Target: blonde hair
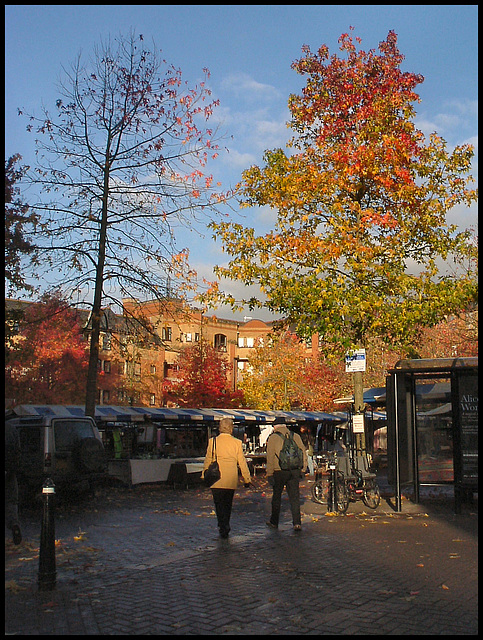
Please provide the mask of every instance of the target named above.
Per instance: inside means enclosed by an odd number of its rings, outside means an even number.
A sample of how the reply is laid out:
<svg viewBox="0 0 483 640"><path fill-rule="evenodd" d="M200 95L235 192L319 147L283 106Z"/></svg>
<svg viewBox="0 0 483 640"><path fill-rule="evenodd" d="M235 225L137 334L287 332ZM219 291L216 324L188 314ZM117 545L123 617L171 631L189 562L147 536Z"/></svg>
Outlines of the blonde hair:
<svg viewBox="0 0 483 640"><path fill-rule="evenodd" d="M219 433L227 433L231 435L233 431L234 423L232 418L223 418L220 420L219 427Z"/></svg>

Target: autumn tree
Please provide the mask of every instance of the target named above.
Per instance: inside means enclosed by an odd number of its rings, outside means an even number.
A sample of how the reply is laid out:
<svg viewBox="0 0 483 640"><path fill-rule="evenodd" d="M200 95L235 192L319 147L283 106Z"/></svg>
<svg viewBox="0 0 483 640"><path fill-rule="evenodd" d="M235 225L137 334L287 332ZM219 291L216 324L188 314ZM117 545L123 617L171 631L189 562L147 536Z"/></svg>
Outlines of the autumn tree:
<svg viewBox="0 0 483 640"><path fill-rule="evenodd" d="M467 313L463 313L449 318L433 327L426 327L422 332L417 349L418 356L422 358L465 357L473 357L478 356L478 312L476 310Z"/></svg>
<svg viewBox="0 0 483 640"><path fill-rule="evenodd" d="M35 248L26 235L26 229L37 223L37 217L33 212L29 212L29 206L20 198L20 189L18 185L28 168L17 165L21 158L20 154L16 154L5 161L5 277L9 296L19 290L32 291L34 287L25 281L21 266L22 257L32 254Z"/></svg>
<svg viewBox="0 0 483 640"><path fill-rule="evenodd" d="M5 367L5 395L17 403L64 404L78 404L84 400L88 361L88 344L82 333L82 322L78 312L59 296L45 295L40 302L29 304L26 308Z"/></svg>
<svg viewBox="0 0 483 640"><path fill-rule="evenodd" d="M183 349L177 359L177 370L175 379L166 379L164 385L165 399L185 407L236 408L242 406L243 394L239 391L232 391L229 387L227 372L228 364L222 353L203 340L198 343Z"/></svg>
<svg viewBox="0 0 483 640"><path fill-rule="evenodd" d="M305 46L302 57L293 63L293 69L307 80L301 94L289 97L293 136L287 149L266 150L263 167L254 166L243 172L242 201L243 207L268 206L278 211L275 229L259 237L253 229L231 221L212 225L231 261L215 269L218 276L258 285L267 300L253 299L240 301L253 307L263 305L287 318L301 336L318 333L328 347L341 344L342 348L363 347L376 337L396 347L413 343L422 327L436 325L444 316L468 307L477 298L477 275L470 269L448 274L437 267L441 262L475 257L469 233L446 223L447 213L456 206L467 207L477 200L477 192L471 189L472 146L462 145L450 150L445 140L433 132L427 140L414 124L414 104L420 101L415 89L423 80L422 76L400 70L404 57L398 49L396 35L392 30L376 50L358 50L351 35L343 34L339 40L341 55L331 55L324 44L315 53ZM230 294L212 295L212 301L239 304Z"/></svg>
<svg viewBox="0 0 483 640"><path fill-rule="evenodd" d="M144 46L143 37L131 35L103 43L86 62L79 56L69 71L64 71L54 112L45 111L42 117L29 116L28 127L37 137L37 164L27 177L33 187L41 193L31 209L42 218L35 237L40 253L33 266L37 276L46 267L50 283L54 277L61 283L64 291L82 295L91 308L90 328L91 332L89 366L86 395L86 415L94 415L102 308L109 302L122 307L122 297L159 300L161 306L167 297L183 297L193 274L188 265L188 249L176 246L176 231L183 224L195 229L197 221L211 219L223 197L207 171L207 164L218 154L213 132L206 124L218 102L211 98L206 82L208 71L204 70L204 80L190 88L182 79L181 71Z"/></svg>
<svg viewBox="0 0 483 640"><path fill-rule="evenodd" d="M291 409L332 411L337 408L333 403L334 399L346 394L347 376L344 380L342 366L331 366L319 358L307 354L306 345L293 333L288 331L274 333L258 342L251 351L247 368L239 385L244 395L248 407L261 410Z"/></svg>
<svg viewBox="0 0 483 640"><path fill-rule="evenodd" d="M294 333L286 331L266 336L263 340L259 340L251 351L248 363L248 367L239 385L244 394L248 407L262 410L289 409L298 403L298 385L302 383L302 371L305 363L306 349Z"/></svg>

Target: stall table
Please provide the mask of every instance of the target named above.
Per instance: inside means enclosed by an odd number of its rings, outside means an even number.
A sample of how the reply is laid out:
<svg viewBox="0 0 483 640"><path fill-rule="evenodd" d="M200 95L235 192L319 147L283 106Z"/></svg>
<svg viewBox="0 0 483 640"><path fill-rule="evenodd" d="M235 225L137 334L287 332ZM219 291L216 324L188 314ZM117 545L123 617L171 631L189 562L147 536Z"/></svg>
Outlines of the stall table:
<svg viewBox="0 0 483 640"><path fill-rule="evenodd" d="M167 482L171 466L175 463L185 463L186 467L187 473L193 475L201 474L203 468L204 458L161 458L159 459L136 459L110 460L108 467L108 474L119 479L120 481L129 486L145 483Z"/></svg>

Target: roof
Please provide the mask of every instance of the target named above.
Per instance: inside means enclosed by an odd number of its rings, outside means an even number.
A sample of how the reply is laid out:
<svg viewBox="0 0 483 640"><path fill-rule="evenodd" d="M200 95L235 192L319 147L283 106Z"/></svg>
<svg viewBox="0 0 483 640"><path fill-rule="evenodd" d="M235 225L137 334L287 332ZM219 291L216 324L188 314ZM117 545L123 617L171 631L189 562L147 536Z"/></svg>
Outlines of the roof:
<svg viewBox="0 0 483 640"><path fill-rule="evenodd" d="M432 401L439 400L445 401L450 395L451 391L451 384L448 382L439 382L435 383L416 383L415 387L416 391L416 396L419 400L423 399ZM377 387L379 388L365 389L363 392L363 403L376 406L385 406L386 402L386 387ZM354 402L354 395L333 400L338 404L348 404Z"/></svg>
<svg viewBox="0 0 483 640"><path fill-rule="evenodd" d="M344 418L338 415L324 412L308 411L264 411L243 409L187 408L154 408L107 405L98 405L95 410L95 419L102 422L143 422L147 420L152 422L167 423L208 423L218 421L225 417L233 418L235 422L254 422L262 424L271 424L276 420L287 422L304 422L308 421L319 422L331 421L336 422L343 422ZM83 417L85 413L84 406L78 405L18 405L11 410L17 415L46 415L62 417Z"/></svg>
<svg viewBox="0 0 483 640"><path fill-rule="evenodd" d="M417 373L434 372L438 373L462 368L473 369L478 369L478 357L458 357L454 358L415 359L405 359L398 361L393 369L389 370L391 373L400 372L413 372Z"/></svg>

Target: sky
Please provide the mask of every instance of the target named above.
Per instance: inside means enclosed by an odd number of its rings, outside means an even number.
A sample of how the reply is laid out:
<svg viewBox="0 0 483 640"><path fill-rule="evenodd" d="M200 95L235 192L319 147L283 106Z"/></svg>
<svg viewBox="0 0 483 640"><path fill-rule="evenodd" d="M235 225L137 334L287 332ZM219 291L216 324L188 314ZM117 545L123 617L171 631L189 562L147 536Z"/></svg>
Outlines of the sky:
<svg viewBox="0 0 483 640"><path fill-rule="evenodd" d="M221 155L214 174L226 188L236 185L244 170L255 164L261 166L264 150L285 146L290 136L287 102L290 93L300 93L305 80L291 69L292 62L301 57L303 44L315 51L325 43L331 54L338 53L338 37L354 26L353 36L362 38L361 48L375 50L391 29L397 33L400 52L405 55L402 70L424 75L425 81L416 88L422 101L416 108L415 125L426 134L435 131L452 146L470 142L476 148L472 174L477 178L477 59L478 5L104 5L5 5L5 159L16 153L22 154L22 164L34 163L34 137L25 132L26 121L17 115L18 109L41 116L42 106L52 109L58 96L57 85L63 66L68 68L80 52L88 57L101 40L134 31L162 52L164 59L182 69L184 79L193 85L202 79L202 69L206 67L211 71L209 86L221 105L216 111L217 122L225 135L224 146L230 151ZM189 247L191 264L200 275L212 281L212 266L228 262L219 242L213 242L210 230L200 236L189 232L178 243ZM274 224L274 213L266 209L250 210L243 223L265 233ZM456 210L449 221L465 227L477 225L477 210L476 205L468 210ZM234 315L224 309L221 317L242 319L247 315L267 320L273 318L265 309ZM239 282L227 286L235 295L242 294Z"/></svg>

